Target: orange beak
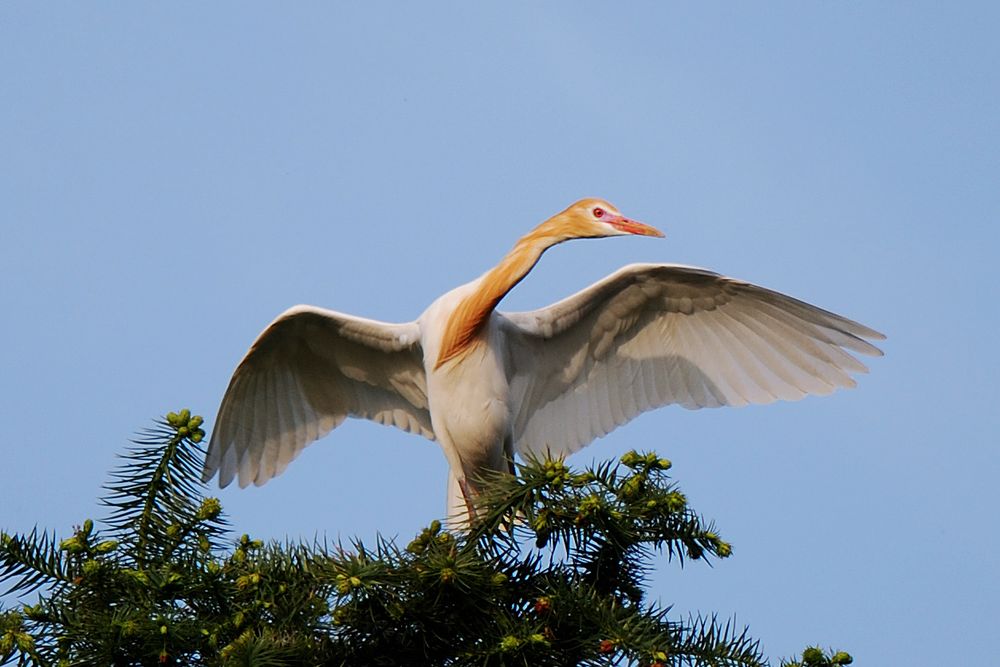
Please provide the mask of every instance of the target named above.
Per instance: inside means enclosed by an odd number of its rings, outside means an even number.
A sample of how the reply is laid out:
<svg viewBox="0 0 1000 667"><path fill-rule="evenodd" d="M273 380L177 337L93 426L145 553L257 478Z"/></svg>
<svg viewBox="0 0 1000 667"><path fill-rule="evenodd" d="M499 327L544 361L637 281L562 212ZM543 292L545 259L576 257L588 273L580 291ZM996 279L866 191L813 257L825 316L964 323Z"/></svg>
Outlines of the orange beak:
<svg viewBox="0 0 1000 667"><path fill-rule="evenodd" d="M656 228L641 222L633 220L620 216L614 216L616 217L608 221L615 228L626 233L637 235L656 237L665 237L664 233Z"/></svg>

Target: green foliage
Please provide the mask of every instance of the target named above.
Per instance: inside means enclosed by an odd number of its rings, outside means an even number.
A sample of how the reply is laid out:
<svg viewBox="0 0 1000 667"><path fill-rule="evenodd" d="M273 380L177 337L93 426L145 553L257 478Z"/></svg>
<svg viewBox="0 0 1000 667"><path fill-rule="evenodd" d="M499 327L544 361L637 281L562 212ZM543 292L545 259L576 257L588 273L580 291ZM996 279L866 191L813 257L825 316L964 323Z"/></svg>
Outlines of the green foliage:
<svg viewBox="0 0 1000 667"><path fill-rule="evenodd" d="M681 561L729 557L733 549L690 506L667 474L671 463L652 454L627 453L620 461L574 472L559 461L527 461L518 474L487 477L474 524L466 531L449 533L435 520L404 548L380 538L373 545L265 544L246 535L226 546L226 524L217 498L206 498L199 474L203 457L201 421L186 410L170 415L129 449L107 488L110 513L100 533L89 519L63 541L46 532L0 536L0 579L18 596L40 591L37 602L0 612L0 664L81 665L613 665L760 665L766 662L747 631L709 616L680 620L645 599L644 578L657 554ZM808 648L794 667L848 665L851 656Z"/></svg>

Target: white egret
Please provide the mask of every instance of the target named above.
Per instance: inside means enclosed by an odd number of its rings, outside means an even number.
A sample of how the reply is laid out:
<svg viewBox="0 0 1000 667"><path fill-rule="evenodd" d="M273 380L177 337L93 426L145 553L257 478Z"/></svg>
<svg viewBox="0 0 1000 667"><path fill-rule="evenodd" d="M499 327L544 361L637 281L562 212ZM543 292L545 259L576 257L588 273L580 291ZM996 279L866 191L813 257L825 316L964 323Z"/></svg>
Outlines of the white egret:
<svg viewBox="0 0 1000 667"><path fill-rule="evenodd" d="M562 456L578 450L645 411L673 403L691 409L787 401L856 385L850 374L868 371L852 354L882 355L869 341L885 337L866 326L782 294L703 269L673 264L632 264L552 306L530 312L502 313L494 308L533 267L547 248L570 239L627 235L664 236L658 229L623 217L614 206L600 199L583 199L549 219L519 240L499 264L478 278L439 297L416 321L399 324L383 323L310 306L296 306L283 313L261 333L235 371L219 410L204 469L206 482L218 471L222 488L238 477L240 486L261 485L282 472L306 445L326 435L348 417L366 418L438 441L449 463L448 512L454 518L464 516L481 470L509 470L515 454Z"/></svg>

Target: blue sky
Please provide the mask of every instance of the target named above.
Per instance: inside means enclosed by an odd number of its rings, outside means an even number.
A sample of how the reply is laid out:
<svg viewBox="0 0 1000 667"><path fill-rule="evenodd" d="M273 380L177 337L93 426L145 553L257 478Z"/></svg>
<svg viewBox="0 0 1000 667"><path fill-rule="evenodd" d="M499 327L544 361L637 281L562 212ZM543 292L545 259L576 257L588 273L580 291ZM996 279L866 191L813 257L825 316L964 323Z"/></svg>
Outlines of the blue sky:
<svg viewBox="0 0 1000 667"><path fill-rule="evenodd" d="M860 664L985 664L993 658L1000 579L997 531L1000 411L995 404L1000 146L1000 10L992 3L444 3L0 3L0 402L4 407L0 527L23 532L36 524L65 532L85 518L103 516L95 499L129 436L169 410L188 407L211 423L231 372L259 330L288 305L308 303L388 321L413 320L436 296L490 268L522 233L577 198L597 195L667 232L667 238L575 242L554 248L500 307L515 310L546 306L630 261L691 263L766 285L857 319L886 333L885 353L855 390L789 404L694 412L671 407L639 418L570 459L577 465L651 447L673 460L682 489L734 545L734 556L715 567L663 565L652 578L652 597L676 609L736 615L777 659L816 641L850 650ZM411 536L444 509L446 462L435 444L381 426L351 421L309 449L279 478L260 488L219 493L237 531L265 538Z"/></svg>

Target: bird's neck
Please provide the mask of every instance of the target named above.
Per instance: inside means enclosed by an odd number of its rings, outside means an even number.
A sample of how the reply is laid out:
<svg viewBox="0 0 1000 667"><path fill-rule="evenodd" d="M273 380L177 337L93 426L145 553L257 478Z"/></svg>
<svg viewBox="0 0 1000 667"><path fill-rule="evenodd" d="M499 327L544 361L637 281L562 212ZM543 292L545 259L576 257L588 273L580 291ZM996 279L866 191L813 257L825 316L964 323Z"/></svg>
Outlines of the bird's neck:
<svg viewBox="0 0 1000 667"><path fill-rule="evenodd" d="M546 249L564 240L561 236L549 234L543 224L521 239L507 255L493 268L476 281L474 289L460 301L450 316L444 334L436 366L439 367L448 361L462 355L476 344L485 325L496 306L508 292L530 272Z"/></svg>

